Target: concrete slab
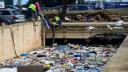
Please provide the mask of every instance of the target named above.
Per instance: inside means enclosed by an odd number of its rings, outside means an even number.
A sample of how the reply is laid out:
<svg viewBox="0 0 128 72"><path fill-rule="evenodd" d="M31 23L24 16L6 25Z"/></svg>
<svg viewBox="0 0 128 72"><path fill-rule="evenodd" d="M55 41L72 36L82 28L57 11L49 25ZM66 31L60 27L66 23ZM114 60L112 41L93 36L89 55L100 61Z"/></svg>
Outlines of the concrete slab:
<svg viewBox="0 0 128 72"><path fill-rule="evenodd" d="M128 34L127 36L121 45L118 51L117 52L110 60L106 65L104 68L103 72L128 72Z"/></svg>

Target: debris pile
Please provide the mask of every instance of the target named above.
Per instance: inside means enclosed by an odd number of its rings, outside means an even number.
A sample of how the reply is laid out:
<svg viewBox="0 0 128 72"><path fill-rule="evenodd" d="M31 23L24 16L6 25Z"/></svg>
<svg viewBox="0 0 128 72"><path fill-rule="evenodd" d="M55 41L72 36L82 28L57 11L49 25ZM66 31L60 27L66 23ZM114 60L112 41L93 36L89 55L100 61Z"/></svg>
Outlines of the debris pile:
<svg viewBox="0 0 128 72"><path fill-rule="evenodd" d="M124 21L128 21L128 17L126 16L122 16L117 13L113 13L108 11L99 11L101 12L91 13L85 13L71 14L67 14L65 18L65 21L68 22L77 22L75 21L80 22L110 22L113 21L111 22L118 21L120 19L122 19ZM53 17L57 14L53 15L55 14L50 15L52 14L48 15L50 19L51 18L55 18Z"/></svg>
<svg viewBox="0 0 128 72"><path fill-rule="evenodd" d="M33 51L26 53L21 54L18 58L11 59L1 63L4 66L17 66L24 65L22 66L42 65L45 71L41 71L44 72L82 72L101 72L103 68L103 67L107 62L112 55L116 52L117 48L106 47L103 46L99 47L88 47L81 45L75 44L77 45L68 43L67 45L60 45L50 48L50 47L39 49L37 49Z"/></svg>
<svg viewBox="0 0 128 72"><path fill-rule="evenodd" d="M92 14L87 15L86 18L89 19L89 18L93 20L90 21L102 22L105 21L103 22L110 21L116 21L121 17L117 14L106 11L101 11L103 12L99 12Z"/></svg>

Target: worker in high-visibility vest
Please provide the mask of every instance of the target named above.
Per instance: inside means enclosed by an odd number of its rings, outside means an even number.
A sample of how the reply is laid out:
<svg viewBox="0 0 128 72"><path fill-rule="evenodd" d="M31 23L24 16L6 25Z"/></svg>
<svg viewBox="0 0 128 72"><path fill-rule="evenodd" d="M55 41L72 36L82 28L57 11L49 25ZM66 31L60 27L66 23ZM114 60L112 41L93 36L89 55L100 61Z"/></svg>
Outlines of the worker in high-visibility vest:
<svg viewBox="0 0 128 72"><path fill-rule="evenodd" d="M62 22L59 16L55 16L55 18L54 18L56 23L55 26L56 27L60 27L62 23Z"/></svg>
<svg viewBox="0 0 128 72"><path fill-rule="evenodd" d="M36 14L36 6L34 4L30 4L28 8L29 13L29 17L30 19L34 18L35 20Z"/></svg>

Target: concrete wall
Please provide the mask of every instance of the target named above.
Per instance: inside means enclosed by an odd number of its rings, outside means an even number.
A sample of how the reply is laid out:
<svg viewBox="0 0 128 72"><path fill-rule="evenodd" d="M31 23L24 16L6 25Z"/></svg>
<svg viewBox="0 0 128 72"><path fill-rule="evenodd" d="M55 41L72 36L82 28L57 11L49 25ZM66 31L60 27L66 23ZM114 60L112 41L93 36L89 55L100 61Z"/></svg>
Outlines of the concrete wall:
<svg viewBox="0 0 128 72"><path fill-rule="evenodd" d="M96 34L92 33L90 33L84 32L80 31L82 32L55 32L55 38L64 38L77 39L82 39L91 37ZM47 39L52 38L52 32L48 32L47 31L46 36Z"/></svg>
<svg viewBox="0 0 128 72"><path fill-rule="evenodd" d="M125 39L119 48L119 49L116 54L113 55L112 58L111 57L109 61L105 66L103 72L128 72L128 34Z"/></svg>
<svg viewBox="0 0 128 72"><path fill-rule="evenodd" d="M41 47L41 27L39 22L35 23L39 26L34 26L32 22L29 22L25 23L20 23L15 25L7 26L1 26L0 29L0 61L1 61L12 58L16 56L21 54L22 53L35 49Z"/></svg>

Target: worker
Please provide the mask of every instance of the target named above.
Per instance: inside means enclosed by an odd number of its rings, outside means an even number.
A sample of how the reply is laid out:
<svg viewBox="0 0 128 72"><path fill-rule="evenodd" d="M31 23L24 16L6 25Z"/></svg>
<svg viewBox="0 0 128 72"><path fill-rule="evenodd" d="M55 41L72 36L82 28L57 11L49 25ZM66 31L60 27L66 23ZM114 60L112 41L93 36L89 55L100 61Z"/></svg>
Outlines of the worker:
<svg viewBox="0 0 128 72"><path fill-rule="evenodd" d="M32 18L35 19L36 13L36 6L34 4L30 4L28 8L29 13L29 17L32 21Z"/></svg>
<svg viewBox="0 0 128 72"><path fill-rule="evenodd" d="M37 20L39 15L40 9L40 5L38 1L35 3L36 9L36 18Z"/></svg>
<svg viewBox="0 0 128 72"><path fill-rule="evenodd" d="M123 28L123 24L124 24L123 20L121 20L120 17L116 23L111 23L108 25L106 26L111 30L115 28L116 29Z"/></svg>
<svg viewBox="0 0 128 72"><path fill-rule="evenodd" d="M52 42L52 46L53 46L55 38L55 30L60 28L61 24L62 23L60 18L57 16L55 16L53 20L55 21L55 25L54 23L51 23L52 31L53 32L52 39L53 39Z"/></svg>
<svg viewBox="0 0 128 72"><path fill-rule="evenodd" d="M60 18L58 17L60 16L55 16L54 21L55 19L56 25L55 23L55 28L57 28L61 26L62 22Z"/></svg>

